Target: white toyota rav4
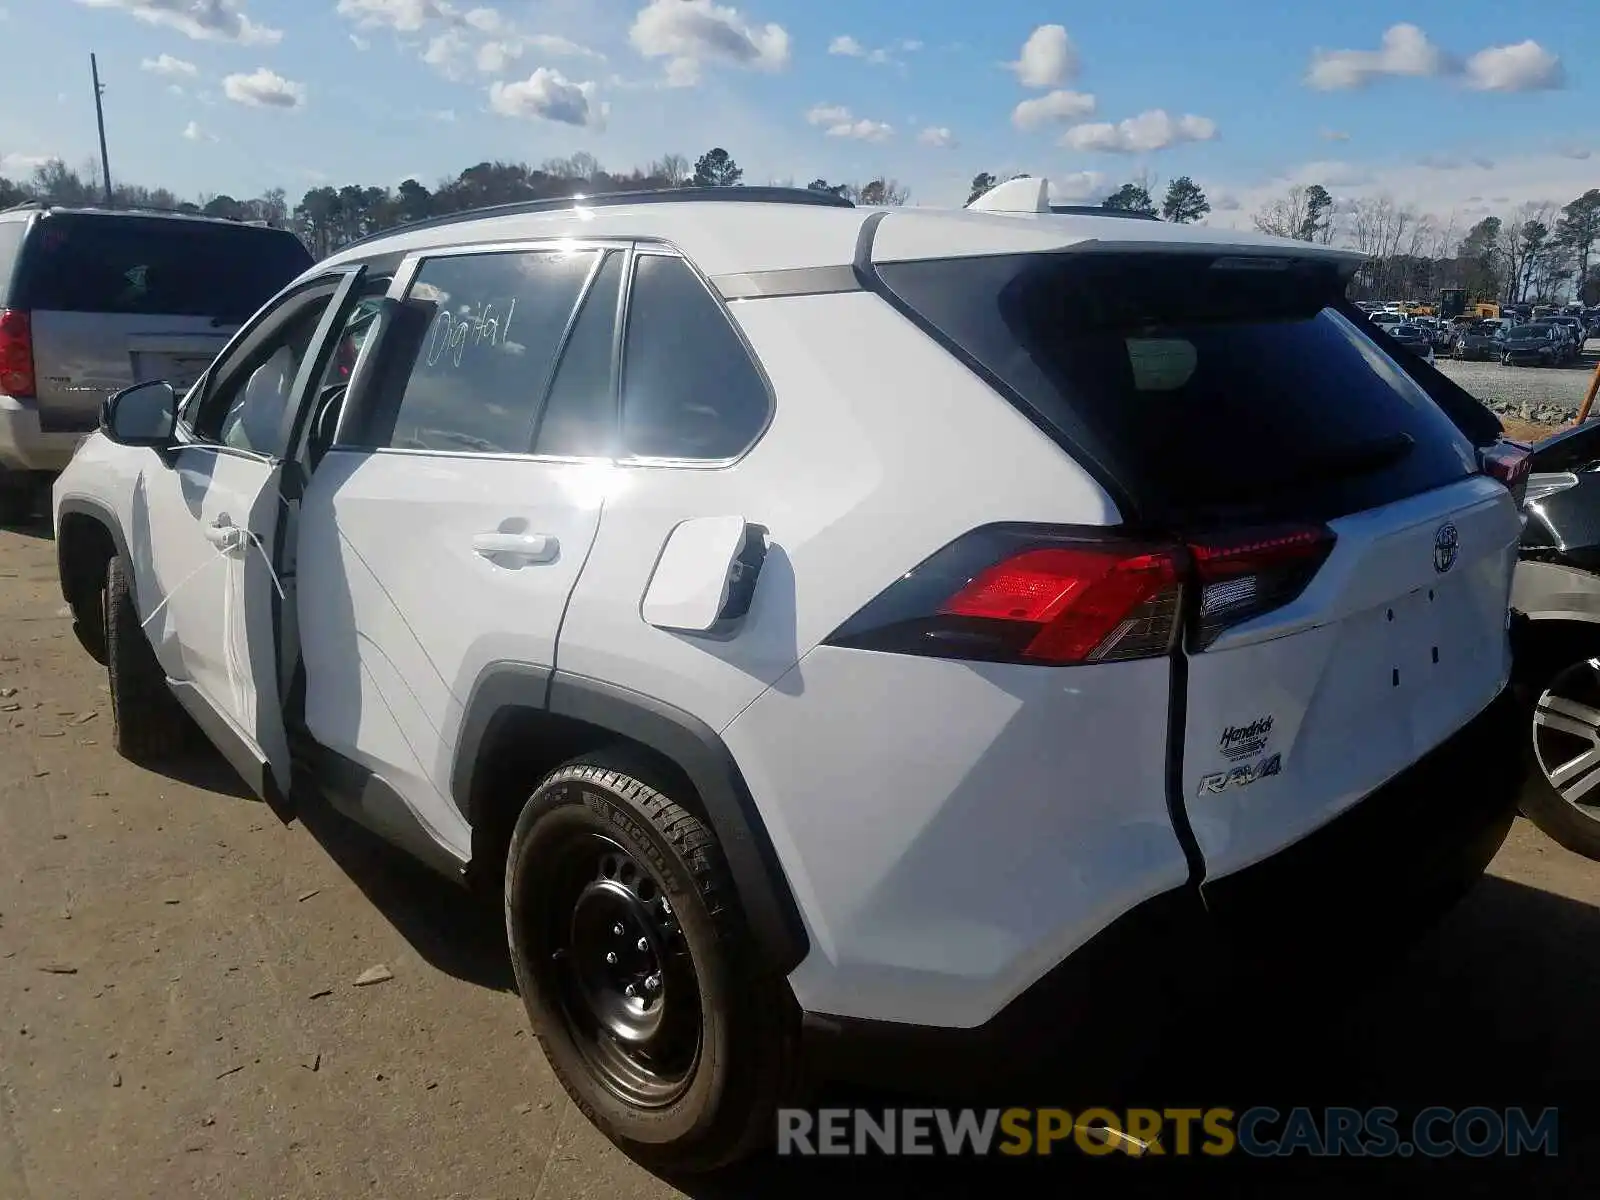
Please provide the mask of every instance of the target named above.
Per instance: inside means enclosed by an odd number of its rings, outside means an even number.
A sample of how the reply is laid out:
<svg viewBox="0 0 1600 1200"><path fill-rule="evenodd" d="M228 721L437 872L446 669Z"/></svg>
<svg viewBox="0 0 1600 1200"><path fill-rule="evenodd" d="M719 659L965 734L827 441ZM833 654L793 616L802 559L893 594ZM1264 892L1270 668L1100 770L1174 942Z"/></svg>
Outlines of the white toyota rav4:
<svg viewBox="0 0 1600 1200"><path fill-rule="evenodd" d="M84 645L108 665L119 750L154 763L198 727L269 801L288 807L318 795L454 877L499 886L519 988L551 1063L582 1110L628 1151L658 1164L705 1169L756 1147L808 1071L1030 1061L1055 1037L1105 1038L1092 1013L1135 999L1169 1005L1195 947L1393 938L1479 875L1509 826L1518 774L1501 737L1521 455L1485 411L1428 366L1381 343L1343 293L1355 256L1334 248L1159 222L1051 212L1039 180L1010 184L966 211L865 210L823 194L743 187L526 204L421 222L350 246L315 266L247 323L185 397L150 383L118 394L53 490L61 581Z"/></svg>

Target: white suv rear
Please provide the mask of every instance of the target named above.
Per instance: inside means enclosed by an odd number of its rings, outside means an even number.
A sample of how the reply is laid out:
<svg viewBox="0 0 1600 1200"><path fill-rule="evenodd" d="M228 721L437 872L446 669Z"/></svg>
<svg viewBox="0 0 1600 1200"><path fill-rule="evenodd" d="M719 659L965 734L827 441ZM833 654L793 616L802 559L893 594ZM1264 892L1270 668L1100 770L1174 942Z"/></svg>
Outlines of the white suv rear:
<svg viewBox="0 0 1600 1200"><path fill-rule="evenodd" d="M1175 1003L1162 982L1201 946L1369 936L1367 901L1396 932L1480 873L1511 820L1516 756L1484 754L1501 731L1519 455L1497 443L1498 422L1425 364L1386 352L1342 293L1355 256L1327 247L1144 221L1025 212L866 211L818 194L733 189L530 205L427 222L348 247L277 298L231 343L177 412L159 387L125 392L55 488L63 586L89 648L109 660L119 746L153 760L194 720L268 798L295 805L319 794L447 872L503 886L513 962L549 1059L585 1112L633 1154L687 1168L726 1162L766 1137L807 1056L828 1068L1032 1059L1054 1035L1105 1036L1090 1012L1125 997Z"/></svg>

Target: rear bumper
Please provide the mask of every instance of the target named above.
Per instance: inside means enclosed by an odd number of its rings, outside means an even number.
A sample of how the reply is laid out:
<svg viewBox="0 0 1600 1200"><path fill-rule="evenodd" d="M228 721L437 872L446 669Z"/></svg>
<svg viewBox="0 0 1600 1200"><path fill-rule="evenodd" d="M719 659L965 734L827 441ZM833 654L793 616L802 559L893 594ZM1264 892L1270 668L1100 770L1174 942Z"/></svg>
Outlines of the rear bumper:
<svg viewBox="0 0 1600 1200"><path fill-rule="evenodd" d="M42 430L36 401L0 395L0 469L12 472L32 472L55 473L60 471L72 457L78 444L86 434L77 432L47 432Z"/></svg>
<svg viewBox="0 0 1600 1200"><path fill-rule="evenodd" d="M1343 969L1385 957L1431 926L1478 879L1505 839L1516 810L1520 758L1514 751L1520 725L1509 693L1502 693L1485 711L1412 767L1317 831L1270 858L1199 889L1178 889L1141 904L1092 939L984 1025L970 1029L946 1029L806 1015L806 1049L823 1077L941 1092L1015 1082L1067 1054L1075 1087L1126 1078L1168 1032L1193 1015L1191 1007L1245 967L1340 964Z"/></svg>

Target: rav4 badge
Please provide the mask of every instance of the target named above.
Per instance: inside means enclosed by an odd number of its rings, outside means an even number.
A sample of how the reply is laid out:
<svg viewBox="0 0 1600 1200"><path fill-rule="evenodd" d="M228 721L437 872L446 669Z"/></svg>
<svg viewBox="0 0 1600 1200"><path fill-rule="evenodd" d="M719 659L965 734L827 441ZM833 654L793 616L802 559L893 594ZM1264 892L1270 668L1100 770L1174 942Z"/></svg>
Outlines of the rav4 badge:
<svg viewBox="0 0 1600 1200"><path fill-rule="evenodd" d="M1201 795L1221 793L1231 788L1245 787L1264 778L1277 775L1281 772L1281 755L1276 753L1258 763L1240 765L1227 771L1208 774L1201 777L1197 794Z"/></svg>

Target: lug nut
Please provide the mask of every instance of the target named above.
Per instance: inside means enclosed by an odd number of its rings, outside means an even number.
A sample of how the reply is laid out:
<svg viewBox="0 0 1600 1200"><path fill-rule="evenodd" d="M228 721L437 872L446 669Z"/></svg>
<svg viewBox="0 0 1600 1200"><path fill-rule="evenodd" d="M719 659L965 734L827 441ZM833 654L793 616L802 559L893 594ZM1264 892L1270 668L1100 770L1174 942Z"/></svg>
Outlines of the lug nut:
<svg viewBox="0 0 1600 1200"><path fill-rule="evenodd" d="M653 973L645 979L645 986L648 991L653 992L659 990L661 983L661 977L659 973Z"/></svg>
<svg viewBox="0 0 1600 1200"><path fill-rule="evenodd" d="M621 923L618 923L613 926L613 935L618 937L623 936L624 932L625 932L624 927Z"/></svg>
<svg viewBox="0 0 1600 1200"><path fill-rule="evenodd" d="M640 937L636 944L638 950L644 952L648 950L649 946L647 939Z"/></svg>
<svg viewBox="0 0 1600 1200"><path fill-rule="evenodd" d="M664 914L670 915L672 911L670 904L664 895L660 900L661 909Z"/></svg>
<svg viewBox="0 0 1600 1200"><path fill-rule="evenodd" d="M610 965L615 965L618 961L618 955L614 952L607 952L605 956L605 961Z"/></svg>
<svg viewBox="0 0 1600 1200"><path fill-rule="evenodd" d="M630 998L635 998L637 995L637 990L634 984L628 984L625 988L625 995Z"/></svg>

